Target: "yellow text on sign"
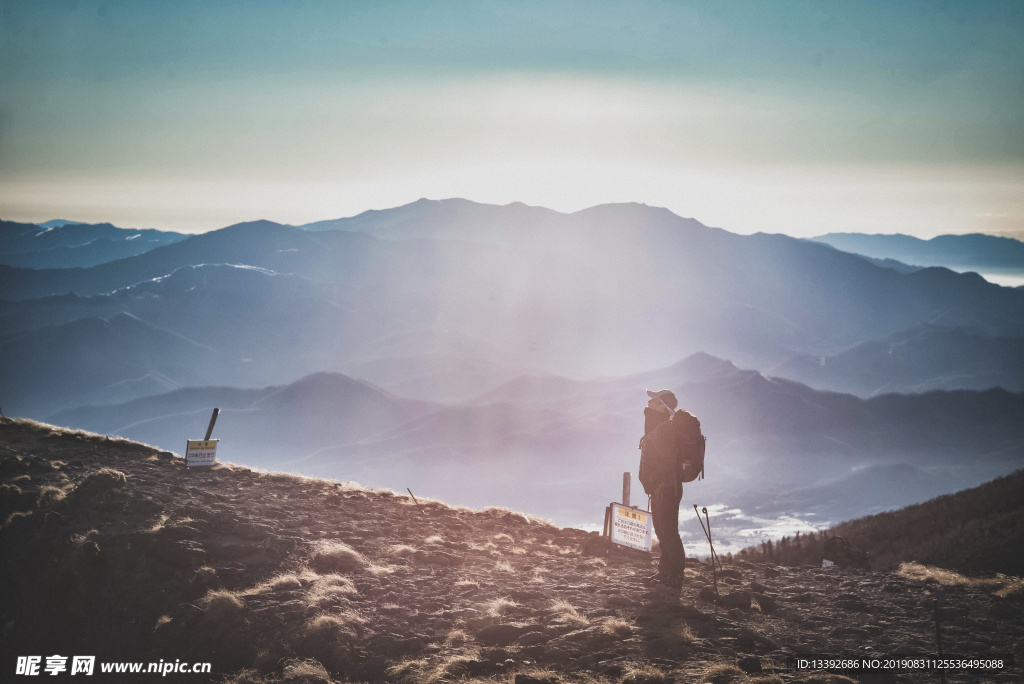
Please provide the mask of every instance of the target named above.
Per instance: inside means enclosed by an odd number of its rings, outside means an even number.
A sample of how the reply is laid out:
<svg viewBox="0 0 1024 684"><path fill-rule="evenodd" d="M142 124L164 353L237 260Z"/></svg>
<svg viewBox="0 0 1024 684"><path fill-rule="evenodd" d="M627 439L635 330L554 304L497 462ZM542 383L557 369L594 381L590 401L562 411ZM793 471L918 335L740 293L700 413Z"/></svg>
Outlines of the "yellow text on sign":
<svg viewBox="0 0 1024 684"><path fill-rule="evenodd" d="M218 440L187 440L187 451L198 451L215 450Z"/></svg>
<svg viewBox="0 0 1024 684"><path fill-rule="evenodd" d="M646 523L646 514L640 512L619 507L617 508L618 514L621 517L629 518L637 521L641 523Z"/></svg>

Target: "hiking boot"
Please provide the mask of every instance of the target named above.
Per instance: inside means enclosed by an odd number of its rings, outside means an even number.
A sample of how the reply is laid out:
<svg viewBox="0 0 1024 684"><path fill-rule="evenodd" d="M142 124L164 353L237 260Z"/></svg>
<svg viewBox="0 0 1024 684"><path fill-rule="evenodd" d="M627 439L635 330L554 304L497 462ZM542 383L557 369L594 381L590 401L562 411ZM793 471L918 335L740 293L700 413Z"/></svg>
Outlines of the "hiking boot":
<svg viewBox="0 0 1024 684"><path fill-rule="evenodd" d="M674 574L661 580L661 584L675 590L681 590L683 583L685 577L681 574Z"/></svg>

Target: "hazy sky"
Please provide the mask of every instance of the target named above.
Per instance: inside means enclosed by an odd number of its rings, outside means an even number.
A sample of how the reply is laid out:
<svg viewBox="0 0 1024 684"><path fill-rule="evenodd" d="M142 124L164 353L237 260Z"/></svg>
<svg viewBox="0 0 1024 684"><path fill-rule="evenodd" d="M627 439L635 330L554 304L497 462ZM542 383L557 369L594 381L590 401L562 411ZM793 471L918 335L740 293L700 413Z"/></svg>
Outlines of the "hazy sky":
<svg viewBox="0 0 1024 684"><path fill-rule="evenodd" d="M605 202L633 201L657 205L736 232L771 231L803 236L835 231L940 233L1024 231L1024 2L796 1L635 2L469 1L464 2L217 0L0 1L0 218L36 222L60 218L197 232L259 217L292 224L340 217L417 200L456 197L501 204L519 200L568 212Z"/></svg>

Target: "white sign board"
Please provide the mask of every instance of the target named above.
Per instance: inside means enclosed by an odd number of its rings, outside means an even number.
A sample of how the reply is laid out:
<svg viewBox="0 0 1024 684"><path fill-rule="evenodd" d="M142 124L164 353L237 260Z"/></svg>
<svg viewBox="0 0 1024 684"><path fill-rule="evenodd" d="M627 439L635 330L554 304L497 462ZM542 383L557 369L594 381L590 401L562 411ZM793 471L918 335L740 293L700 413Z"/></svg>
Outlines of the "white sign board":
<svg viewBox="0 0 1024 684"><path fill-rule="evenodd" d="M197 466L213 466L216 462L216 452L218 440L188 440L186 451L186 465L190 467Z"/></svg>
<svg viewBox="0 0 1024 684"><path fill-rule="evenodd" d="M611 541L620 545L644 551L651 552L652 548L653 526L653 518L650 512L629 507L614 502L611 506Z"/></svg>

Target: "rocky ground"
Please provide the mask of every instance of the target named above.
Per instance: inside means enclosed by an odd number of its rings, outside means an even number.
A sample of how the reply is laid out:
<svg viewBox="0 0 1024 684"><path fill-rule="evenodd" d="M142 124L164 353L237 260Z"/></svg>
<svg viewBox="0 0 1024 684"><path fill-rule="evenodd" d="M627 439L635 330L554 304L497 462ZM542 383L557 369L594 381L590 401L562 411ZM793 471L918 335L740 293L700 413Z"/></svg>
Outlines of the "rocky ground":
<svg viewBox="0 0 1024 684"><path fill-rule="evenodd" d="M691 561L681 595L645 585L654 568L649 555L610 548L597 536L503 509L472 510L357 485L259 472L233 465L188 471L179 457L139 444L18 420L0 419L0 532L3 681L32 681L14 674L18 656L97 655L97 661L211 662L211 674L94 676L91 681L337 682L344 681L440 682L474 680L528 684L540 682L939 682L939 672L836 672L796 670L791 658L805 653L833 657L938 652L936 616L944 654L973 657L1016 654L1018 667L1000 672L958 671L945 673L946 682L1020 681L1024 658L1024 603L1017 594L1002 598L972 586L949 586L895 574L831 568L792 568L737 562L717 572L717 600L711 564Z"/></svg>

